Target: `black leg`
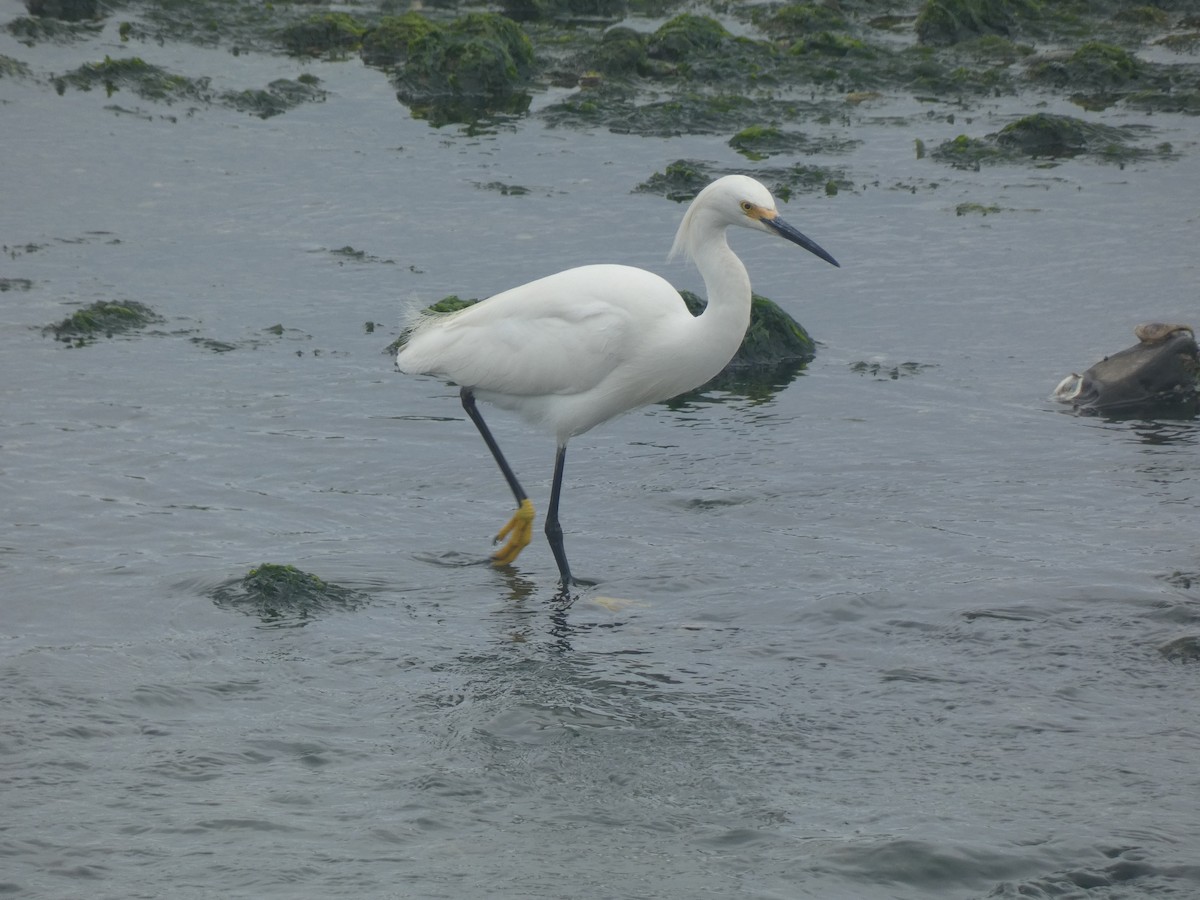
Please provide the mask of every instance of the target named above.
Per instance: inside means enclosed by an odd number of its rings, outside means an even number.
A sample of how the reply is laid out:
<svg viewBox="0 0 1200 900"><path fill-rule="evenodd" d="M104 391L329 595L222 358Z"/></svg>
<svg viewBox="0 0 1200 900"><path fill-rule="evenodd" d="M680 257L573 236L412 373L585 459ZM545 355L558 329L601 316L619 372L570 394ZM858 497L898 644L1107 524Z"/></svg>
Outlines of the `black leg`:
<svg viewBox="0 0 1200 900"><path fill-rule="evenodd" d="M546 517L545 532L560 572L563 591L569 590L573 582L563 543L563 534L558 515L565 459L566 446L564 445L557 448L551 495Z"/></svg>
<svg viewBox="0 0 1200 900"><path fill-rule="evenodd" d="M460 389L460 398L465 411L477 428L493 456L519 505L528 498L524 490L518 481L477 408L475 397L470 388L464 387Z"/></svg>
<svg viewBox="0 0 1200 900"><path fill-rule="evenodd" d="M530 542L535 514L533 506L502 453L478 410L473 392L464 386L459 393L465 410L478 429L511 489L517 502L517 510L509 521L496 535L495 542L505 541L503 545L493 553L491 558L494 566L510 565Z"/></svg>

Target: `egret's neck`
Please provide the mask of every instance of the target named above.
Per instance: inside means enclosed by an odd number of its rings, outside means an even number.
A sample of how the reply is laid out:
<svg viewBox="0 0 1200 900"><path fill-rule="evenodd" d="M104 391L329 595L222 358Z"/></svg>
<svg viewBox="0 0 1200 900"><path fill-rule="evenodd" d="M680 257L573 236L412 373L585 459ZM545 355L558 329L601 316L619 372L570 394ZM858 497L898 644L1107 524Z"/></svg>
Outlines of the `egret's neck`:
<svg viewBox="0 0 1200 900"><path fill-rule="evenodd" d="M707 298L707 307L700 317L706 332L722 335L731 346L729 357L733 355L741 344L750 321L751 303L751 284L745 267L727 243L724 228L716 231L694 248L693 257L705 283Z"/></svg>

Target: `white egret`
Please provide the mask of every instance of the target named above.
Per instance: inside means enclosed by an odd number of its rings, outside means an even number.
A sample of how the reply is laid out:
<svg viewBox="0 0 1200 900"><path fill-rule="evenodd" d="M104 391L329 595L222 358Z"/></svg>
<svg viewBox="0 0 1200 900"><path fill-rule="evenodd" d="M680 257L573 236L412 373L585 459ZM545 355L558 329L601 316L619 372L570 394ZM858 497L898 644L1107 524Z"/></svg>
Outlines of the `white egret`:
<svg viewBox="0 0 1200 900"><path fill-rule="evenodd" d="M480 432L515 497L519 508L495 538L505 543L491 556L495 565L511 564L531 539L535 511L477 408L477 398L517 413L556 436L557 450L545 530L566 592L573 582L564 547L558 512L568 440L621 413L695 389L719 373L739 349L751 317L751 285L745 267L726 242L726 228L734 225L784 237L838 267L836 259L778 216L771 192L752 178L734 174L714 181L697 195L682 218L669 259L681 253L695 261L705 283L709 303L700 316L693 316L676 290L660 276L638 268L611 264L589 265L563 271L503 292L455 313L422 317L397 355L397 367L404 373L437 375L459 385L463 407Z"/></svg>

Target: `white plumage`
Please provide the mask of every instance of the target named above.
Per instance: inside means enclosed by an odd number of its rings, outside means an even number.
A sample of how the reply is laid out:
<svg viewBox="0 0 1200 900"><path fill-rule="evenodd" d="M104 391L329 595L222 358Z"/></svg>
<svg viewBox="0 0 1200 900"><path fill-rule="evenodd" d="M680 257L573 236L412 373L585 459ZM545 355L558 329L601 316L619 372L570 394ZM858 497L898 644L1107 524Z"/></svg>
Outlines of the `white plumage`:
<svg viewBox="0 0 1200 900"><path fill-rule="evenodd" d="M452 314L424 316L396 356L401 372L435 375L459 384L465 408L485 438L518 501L518 512L498 537L508 537L508 543L492 557L497 564L511 563L530 540L533 509L474 405L475 397L516 412L554 435L559 446L546 529L567 592L572 582L556 516L567 440L623 412L669 398L699 386L720 372L739 348L750 320L751 288L746 269L725 240L726 227L733 225L778 234L838 266L833 257L778 217L773 198L765 187L749 177L733 175L718 179L698 194L683 217L670 255L685 254L697 264L705 283L709 301L702 315L692 316L677 291L665 279L642 269L619 265L590 265L563 271L506 291Z"/></svg>

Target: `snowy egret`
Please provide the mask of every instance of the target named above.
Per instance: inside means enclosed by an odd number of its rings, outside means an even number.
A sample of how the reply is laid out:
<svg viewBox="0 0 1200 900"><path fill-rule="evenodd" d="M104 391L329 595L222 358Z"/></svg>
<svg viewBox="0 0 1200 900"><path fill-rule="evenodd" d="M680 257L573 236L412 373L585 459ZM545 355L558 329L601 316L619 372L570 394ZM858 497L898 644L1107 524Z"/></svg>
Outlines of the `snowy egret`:
<svg viewBox="0 0 1200 900"><path fill-rule="evenodd" d="M836 259L778 216L771 192L752 178L733 174L712 182L697 195L682 218L669 258L684 254L695 262L705 283L709 303L701 315L693 316L676 290L661 277L643 269L613 264L588 265L563 271L503 292L455 313L423 316L396 357L400 372L441 376L460 386L461 403L482 436L515 497L518 509L494 539L505 543L491 556L495 565L509 565L531 541L534 509L477 408L477 398L512 411L555 434L557 449L545 529L566 592L574 583L565 552L558 512L568 440L621 413L692 390L718 374L739 349L751 317L751 286L747 270L726 242L726 228L734 225L781 236L838 267Z"/></svg>

